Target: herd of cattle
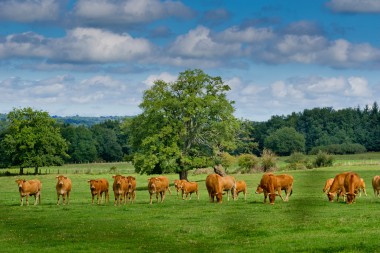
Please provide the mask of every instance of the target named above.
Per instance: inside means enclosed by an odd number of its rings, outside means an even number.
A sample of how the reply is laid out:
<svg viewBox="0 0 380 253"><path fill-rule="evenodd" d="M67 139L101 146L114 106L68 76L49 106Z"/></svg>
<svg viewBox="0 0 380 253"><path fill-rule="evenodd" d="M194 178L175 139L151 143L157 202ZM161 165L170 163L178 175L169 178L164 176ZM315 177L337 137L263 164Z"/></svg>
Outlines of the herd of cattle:
<svg viewBox="0 0 380 253"><path fill-rule="evenodd" d="M355 201L356 195L363 191L367 196L364 181L356 172L345 172L337 175L333 178L328 179L323 190L327 195L329 201L333 202L336 195L338 202L341 196L348 205ZM209 174L206 179L206 186L211 203L215 201L222 203L223 194L227 193L227 201L231 196L235 201L241 191L244 195L246 201L247 189L247 185L245 181L236 181L235 178L229 175L221 175L216 174ZM294 178L290 175L284 174L280 175L276 175L272 173L265 173L262 177L258 186L255 192L257 194L264 193L264 204L268 196L270 204L274 204L275 198L277 195L284 201L288 201L289 197L292 193ZM136 194L136 178L131 176L113 175L113 190L115 199L114 205L126 204L126 201L134 203ZM23 204L23 199L25 196L27 206L29 196L35 196L35 201L34 205L40 204L40 196L42 185L39 180L24 180L20 179L15 181L19 187L21 207ZM163 202L167 191L171 194L168 177L163 176L148 178L148 189L150 196L150 204L152 204L152 198L155 193L158 203L160 195L161 202ZM109 202L109 183L107 179L96 179L92 180L88 180L92 198L92 205L94 202L94 197L97 196L97 204L101 204L103 193L105 203ZM72 187L71 180L65 176L61 175L56 177L57 179L56 187L57 199L57 205L60 205L60 196L62 196L62 204L69 204L70 194ZM182 199L186 199L194 193L199 197L198 190L198 183L185 180L174 180L174 185L176 189L178 198L180 190L182 193ZM380 176L374 176L372 183L375 196L378 197L380 192ZM285 200L281 194L284 189L286 195Z"/></svg>

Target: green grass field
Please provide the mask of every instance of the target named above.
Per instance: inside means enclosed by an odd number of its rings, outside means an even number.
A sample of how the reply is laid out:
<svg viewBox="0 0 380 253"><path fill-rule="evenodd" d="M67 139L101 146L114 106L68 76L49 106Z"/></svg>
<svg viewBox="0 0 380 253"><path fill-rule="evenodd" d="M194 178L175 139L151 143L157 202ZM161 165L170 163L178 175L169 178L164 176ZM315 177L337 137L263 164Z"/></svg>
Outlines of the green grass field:
<svg viewBox="0 0 380 253"><path fill-rule="evenodd" d="M122 174L133 174L130 165L124 164L81 165L69 165L59 168L60 172L70 177L74 185L69 206L56 206L55 173L34 176L29 174L25 179L39 178L43 184L40 206L20 206L18 189L15 181L20 176L0 177L0 252L107 252L376 252L380 251L379 232L380 197L375 199L370 181L374 175L380 174L380 155L375 156L370 159L347 156L336 160L334 167L309 170L280 172L293 175L295 180L293 194L288 202L282 202L281 198L276 198L275 205L263 204L263 195L255 195L254 190L263 174L240 174L234 175L237 180L246 180L249 192L246 202L241 195L237 201L228 201L224 195L222 204L210 203L205 186L206 174L194 176L189 172L189 180L198 182L200 187L200 198L185 201L177 198L175 190L171 185L172 195L168 195L163 203L149 205L149 195L147 189L147 175L136 175L137 181L136 203L114 207L113 202L113 193L111 188L110 195L111 204L91 205L91 196L87 179L106 177L112 186L112 175L109 171L110 166L116 166ZM364 179L367 185L368 196L358 197L356 203L349 205L342 202L328 203L326 195L321 192L326 179L344 171L356 171ZM179 176L172 174L168 176L172 183Z"/></svg>

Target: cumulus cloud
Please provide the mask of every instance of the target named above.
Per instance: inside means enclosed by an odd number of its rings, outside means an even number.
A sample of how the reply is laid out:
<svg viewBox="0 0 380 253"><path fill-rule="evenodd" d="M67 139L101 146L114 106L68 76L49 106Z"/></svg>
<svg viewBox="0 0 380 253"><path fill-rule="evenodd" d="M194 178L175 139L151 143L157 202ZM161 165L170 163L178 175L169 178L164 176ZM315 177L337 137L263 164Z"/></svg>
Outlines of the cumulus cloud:
<svg viewBox="0 0 380 253"><path fill-rule="evenodd" d="M158 0L125 0L121 1L111 0L79 0L74 7L74 16L82 23L100 26L113 25L121 25L146 23L151 21L169 17L184 18L189 18L193 16L193 11L178 1L164 1L162 2Z"/></svg>
<svg viewBox="0 0 380 253"><path fill-rule="evenodd" d="M359 77L351 77L347 79L349 86L346 90L345 93L345 95L349 96L358 97L370 97L372 93L370 89L369 90L368 82L365 78Z"/></svg>
<svg viewBox="0 0 380 253"><path fill-rule="evenodd" d="M28 23L29 22L44 21L48 21L57 20L59 17L60 7L66 2L61 0L4 0L0 2L0 20L5 20Z"/></svg>
<svg viewBox="0 0 380 253"><path fill-rule="evenodd" d="M8 35L3 42L0 42L0 58L15 57L31 58L35 57L63 62L105 62L109 63L116 62L134 60L139 60L140 58L151 54L153 46L148 40L139 38L134 38L128 34L119 34L100 29L90 28L76 28L68 31L66 36L62 38L46 38L40 35L33 33L28 33Z"/></svg>
<svg viewBox="0 0 380 253"><path fill-rule="evenodd" d="M380 13L380 1L376 0L332 0L328 2L327 1L326 6L335 12L352 13Z"/></svg>

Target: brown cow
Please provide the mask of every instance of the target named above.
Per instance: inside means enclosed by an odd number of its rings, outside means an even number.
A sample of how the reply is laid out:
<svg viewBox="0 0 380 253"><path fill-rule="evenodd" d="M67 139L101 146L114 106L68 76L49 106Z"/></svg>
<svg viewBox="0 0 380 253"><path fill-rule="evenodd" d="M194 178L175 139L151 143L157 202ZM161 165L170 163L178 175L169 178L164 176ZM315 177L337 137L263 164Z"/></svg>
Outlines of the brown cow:
<svg viewBox="0 0 380 253"><path fill-rule="evenodd" d="M380 177L379 175L375 175L372 180L372 184L374 192L375 197L379 197L380 189Z"/></svg>
<svg viewBox="0 0 380 253"><path fill-rule="evenodd" d="M189 182L185 180L181 180L180 185L180 187L182 191L182 199L185 199L185 195L186 195L186 199L188 199L188 195L190 194L190 200L191 198L192 193L196 194L198 199L199 199L198 188L198 183L196 182Z"/></svg>
<svg viewBox="0 0 380 253"><path fill-rule="evenodd" d="M236 185L235 178L227 175L222 177L223 185L223 191L227 192L227 199L229 202L229 196L231 193L232 198L235 199L235 191Z"/></svg>
<svg viewBox="0 0 380 253"><path fill-rule="evenodd" d="M244 196L244 200L246 200L247 191L247 187L246 182L242 180L243 181L236 181L236 186L234 198L236 201L238 198L238 194L241 192L243 192Z"/></svg>
<svg viewBox="0 0 380 253"><path fill-rule="evenodd" d="M163 176L158 176L160 177L156 177L150 178L148 180L148 190L150 194L150 204L152 204L152 196L155 192L157 201L158 203L158 197L160 194L161 198L161 202L163 202L165 198L166 191L169 190L170 193L169 184L169 182L168 178Z"/></svg>
<svg viewBox="0 0 380 253"><path fill-rule="evenodd" d="M344 182L344 186L346 193L347 196L346 201L347 204L351 204L356 201L355 200L357 194L361 185L361 181L359 176L357 173L351 172L345 176Z"/></svg>
<svg viewBox="0 0 380 253"><path fill-rule="evenodd" d="M339 196L343 196L343 201L346 195L345 194L344 180L346 176L349 172L345 172L343 173L337 174L334 178L334 180L328 192L327 191L327 196L330 202L333 202L336 194L338 193L337 197L337 201L339 201Z"/></svg>
<svg viewBox="0 0 380 253"><path fill-rule="evenodd" d="M327 194L334 180L334 178L331 178L327 179L324 187L323 190L324 193Z"/></svg>
<svg viewBox="0 0 380 253"><path fill-rule="evenodd" d="M187 181L185 180L181 180L178 179L174 180L174 185L177 192L177 199L179 195L179 191L181 190L181 185L182 181ZM183 198L183 193L182 196Z"/></svg>
<svg viewBox="0 0 380 253"><path fill-rule="evenodd" d="M365 195L366 196L367 196L366 189L366 185L363 178L359 179L361 180L361 184L359 188L359 195L361 198L361 192L363 191Z"/></svg>
<svg viewBox="0 0 380 253"><path fill-rule="evenodd" d="M70 194L72 188L72 184L71 180L67 177L62 175L58 175L60 176L56 176L57 180L56 188L57 196L57 205L59 205L60 199L61 194L62 196L62 202L64 206L66 201L67 204L69 204ZM67 201L66 199L67 196Z"/></svg>
<svg viewBox="0 0 380 253"><path fill-rule="evenodd" d="M294 180L292 176L287 174L275 175L273 173L268 173L266 174L270 174L274 175L275 179L276 179L274 187L277 192L276 196L277 195L280 196L281 199L286 202L289 200L289 197L292 193L293 182ZM265 190L259 185L257 188L255 193L258 194L264 192L264 202L266 201ZM282 196L282 190L284 190L286 195L285 200Z"/></svg>
<svg viewBox="0 0 380 253"><path fill-rule="evenodd" d="M109 201L109 183L107 179L97 179L93 180L88 180L88 181L90 184L90 188L92 196L92 205L94 202L94 196L97 195L97 204L100 204L102 199L103 193L105 193L105 203L108 203ZM99 198L100 195L100 200Z"/></svg>
<svg viewBox="0 0 380 253"><path fill-rule="evenodd" d="M37 179L33 180L28 180L28 181L21 179L19 179L15 181L17 184L19 188L20 196L20 202L22 207L23 205L23 197L26 197L26 205L30 205L28 200L29 196L35 196L35 201L34 205L36 205L41 202L40 201L40 195L42 187L42 183L38 180Z"/></svg>
<svg viewBox="0 0 380 253"><path fill-rule="evenodd" d="M279 190L277 186L277 180L274 174L272 173L265 173L262 177L258 186L256 190L256 194L258 194L262 192L264 192L264 203L266 203L267 196L269 195L270 204L274 205L275 198L277 194L275 192L276 189Z"/></svg>
<svg viewBox="0 0 380 253"><path fill-rule="evenodd" d="M128 186L126 194L126 198L128 198L128 201L134 203L136 195L136 178L132 176L127 176L126 179Z"/></svg>
<svg viewBox="0 0 380 253"><path fill-rule="evenodd" d="M114 205L120 205L124 197L124 204L126 200L126 196L128 188L128 182L126 181L124 176L120 175L113 175L112 178L114 179L113 186L114 196L115 198Z"/></svg>
<svg viewBox="0 0 380 253"><path fill-rule="evenodd" d="M223 177L217 174L209 174L206 178L206 188L207 188L210 200L210 202L214 202L215 198L218 203L222 203L223 187L224 184Z"/></svg>

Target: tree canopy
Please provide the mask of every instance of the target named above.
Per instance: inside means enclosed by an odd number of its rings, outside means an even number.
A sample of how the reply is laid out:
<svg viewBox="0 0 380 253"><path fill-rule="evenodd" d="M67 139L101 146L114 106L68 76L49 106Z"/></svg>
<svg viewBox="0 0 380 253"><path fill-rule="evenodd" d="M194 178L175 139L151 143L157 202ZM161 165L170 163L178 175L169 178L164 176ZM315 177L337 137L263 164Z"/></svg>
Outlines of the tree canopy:
<svg viewBox="0 0 380 253"><path fill-rule="evenodd" d="M67 144L65 139L61 136L60 129L53 118L51 118L47 112L40 111L36 111L31 108L26 108L22 109L15 109L8 114L7 119L9 122L9 126L1 144L4 148L3 149L10 160L12 165L16 165L20 167L20 174L23 174L23 168L28 167L35 167L35 173L38 173L38 168L42 166L57 165L62 165L64 162L64 158L67 157Z"/></svg>
<svg viewBox="0 0 380 253"><path fill-rule="evenodd" d="M143 112L132 120L129 126L130 132L130 142L134 158L134 164L137 172L150 174L155 173L176 172L185 177L188 170L201 165L200 160L204 163L212 162L208 157L215 157L223 151L235 148L235 140L240 124L233 114L234 110L233 103L227 99L226 92L231 88L224 83L220 77L212 77L206 74L201 70L196 69L186 71L179 74L178 79L170 84L162 80L156 80L151 88L144 92L143 101L140 106Z"/></svg>

